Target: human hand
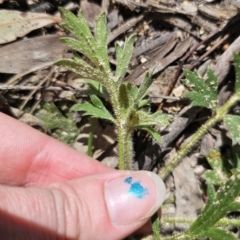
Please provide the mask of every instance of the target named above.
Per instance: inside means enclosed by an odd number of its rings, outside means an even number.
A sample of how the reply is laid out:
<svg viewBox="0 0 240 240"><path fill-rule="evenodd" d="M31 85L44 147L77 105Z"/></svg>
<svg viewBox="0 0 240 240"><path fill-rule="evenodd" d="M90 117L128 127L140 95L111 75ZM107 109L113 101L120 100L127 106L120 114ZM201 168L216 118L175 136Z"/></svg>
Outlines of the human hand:
<svg viewBox="0 0 240 240"><path fill-rule="evenodd" d="M158 210L165 197L165 186L158 176L153 173L144 171L135 172L129 171L117 171L107 167L95 160L74 150L69 147L6 115L0 113L0 198L0 239L67 239L71 240L80 239L86 240L101 239L108 240L121 239L133 233L147 222L152 214Z"/></svg>

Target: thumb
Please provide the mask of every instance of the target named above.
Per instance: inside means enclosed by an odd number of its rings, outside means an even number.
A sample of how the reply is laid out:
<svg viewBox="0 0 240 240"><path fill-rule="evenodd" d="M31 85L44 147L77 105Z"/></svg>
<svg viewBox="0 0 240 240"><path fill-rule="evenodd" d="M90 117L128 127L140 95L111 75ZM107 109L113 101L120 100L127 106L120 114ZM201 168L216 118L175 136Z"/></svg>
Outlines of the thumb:
<svg viewBox="0 0 240 240"><path fill-rule="evenodd" d="M105 240L122 239L131 234L148 221L152 214L158 210L165 197L165 187L161 179L154 173L146 171L132 172L134 171L115 171L113 172L98 175L94 175L68 182L69 186L71 186L70 193L68 189L60 188L71 197L70 199L77 204L78 221L76 221L76 227L79 231L78 239L107 239ZM73 210L68 210L68 212L73 212Z"/></svg>
<svg viewBox="0 0 240 240"><path fill-rule="evenodd" d="M5 239L15 239L6 237L14 232L18 239L33 239L46 239L46 236L55 239L81 239L85 240L102 239L111 240L118 239L122 239L135 231L147 222L153 213L157 211L164 199L165 195L165 187L161 179L155 173L144 171L135 172L129 171L114 171L112 172L90 176L65 182L58 183L54 183L44 189L36 188L23 188L0 186L0 214L4 213L5 219L9 223L9 219L17 218L11 226L16 228L14 229L7 228L0 220L0 233L4 232ZM30 238L18 237L24 234ZM16 230L21 231L16 234Z"/></svg>

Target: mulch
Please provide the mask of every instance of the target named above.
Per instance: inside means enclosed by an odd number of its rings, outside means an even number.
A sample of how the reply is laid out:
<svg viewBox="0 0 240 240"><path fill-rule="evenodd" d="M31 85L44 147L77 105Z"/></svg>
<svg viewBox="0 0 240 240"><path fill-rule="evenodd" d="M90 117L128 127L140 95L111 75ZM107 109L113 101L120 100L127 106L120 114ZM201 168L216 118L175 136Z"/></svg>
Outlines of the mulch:
<svg viewBox="0 0 240 240"><path fill-rule="evenodd" d="M0 0L0 34L4 26L1 22L2 10L25 12L24 18L36 13L45 13L51 16L50 23L42 23L42 18L38 21L39 26L27 25L21 17L17 22L26 33L18 34L11 38L6 34L0 36L0 80L0 111L20 120L45 132L50 135L54 135L54 128L48 131L39 118L38 114L46 103L54 103L59 112L66 121L77 123L81 127L81 132L75 140L70 142L63 140L80 151L86 152L89 127L88 119L75 113L73 119L69 119L68 111L69 107L78 101L88 99L84 92L86 86L72 73L53 65L56 60L65 57L71 57L72 54L66 46L59 41L60 37L68 34L58 25L61 21L58 9L60 5L76 13L81 9L91 29L94 29L94 21L101 12L106 12L107 17L109 57L113 70L116 66L114 44L123 44L124 39L134 33L137 35L130 67L124 80L139 85L148 71L154 68L154 82L148 91L152 104L152 111L162 111L173 116L171 124L161 132L162 140L160 144L154 142L143 132L134 132L134 147L135 157L132 168L136 170L142 169L157 172L191 136L211 115L208 110L191 106L189 101L185 98L185 94L188 90L180 80L184 78L183 69L196 70L200 76L204 77L208 68L213 69L218 79L219 87L218 91L219 105L223 104L232 93L235 75L232 64L233 52L240 53L240 1L234 0L191 1L173 0L133 0L71 1L67 0L57 1L8 1ZM162 211L162 217L190 218L195 219L205 203L205 195L204 182L201 176L209 167L205 157L213 148L220 148L224 151L228 151L231 141L225 128L215 125L173 171L166 181L168 192L166 204ZM98 121L94 133L94 157L108 166L117 167L116 136L114 128L105 122ZM161 231L166 234L172 234L187 228L187 224L164 224ZM237 105L232 111L236 114L240 113ZM236 236L240 237L240 232L236 231Z"/></svg>

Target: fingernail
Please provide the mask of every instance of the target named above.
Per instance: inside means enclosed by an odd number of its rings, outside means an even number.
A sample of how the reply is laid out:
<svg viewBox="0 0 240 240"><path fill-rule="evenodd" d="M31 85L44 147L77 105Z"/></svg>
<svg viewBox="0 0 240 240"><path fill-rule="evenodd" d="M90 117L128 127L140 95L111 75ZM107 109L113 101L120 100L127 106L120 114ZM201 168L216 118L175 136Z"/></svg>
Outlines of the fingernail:
<svg viewBox="0 0 240 240"><path fill-rule="evenodd" d="M163 202L165 198L166 191L165 186L163 182L158 175L152 172L146 171L141 171L135 172L130 171L126 172L123 172L123 175L115 179L109 181L105 183L105 195L106 203L110 217L113 223L117 224L122 225L133 223L142 220L151 216L157 211Z"/></svg>

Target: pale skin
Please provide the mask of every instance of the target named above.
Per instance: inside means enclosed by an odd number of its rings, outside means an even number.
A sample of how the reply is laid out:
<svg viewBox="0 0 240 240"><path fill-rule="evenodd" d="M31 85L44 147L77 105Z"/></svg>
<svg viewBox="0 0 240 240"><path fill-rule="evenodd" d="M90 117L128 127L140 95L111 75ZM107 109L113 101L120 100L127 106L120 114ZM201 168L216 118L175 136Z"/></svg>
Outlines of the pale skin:
<svg viewBox="0 0 240 240"><path fill-rule="evenodd" d="M103 185L105 181L116 177L120 172L105 166L93 159L76 151L69 147L10 117L0 113L0 195L0 239L67 239L71 240L80 239L108 239L112 240L117 239L122 239L134 232L146 223L147 219L131 224L120 226L113 224L110 219L103 196Z"/></svg>

